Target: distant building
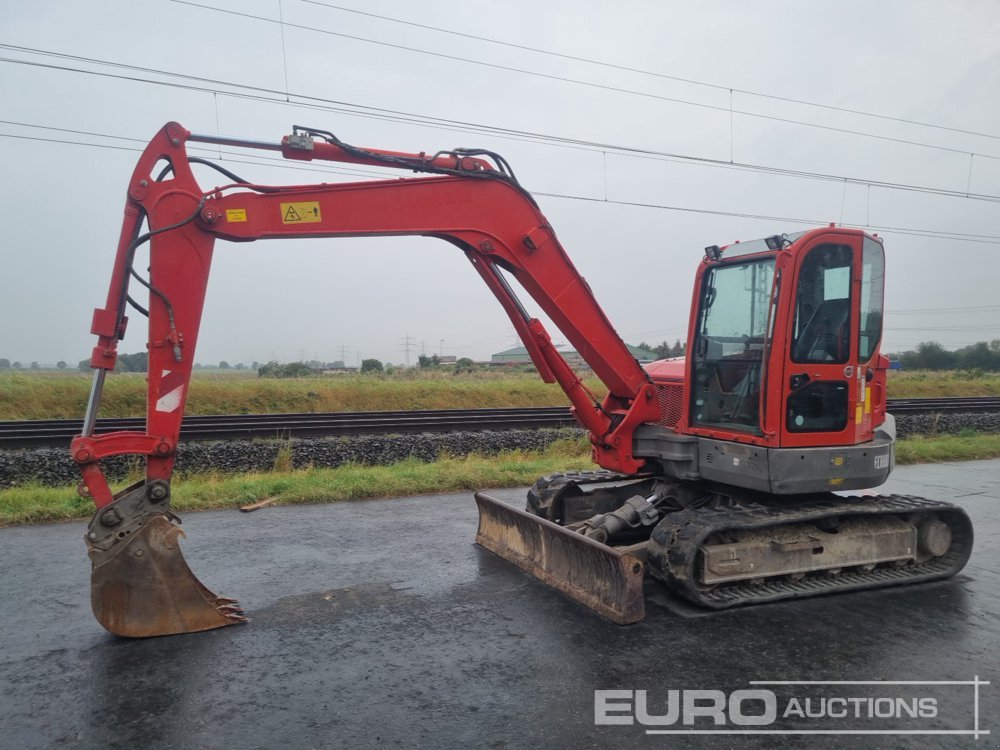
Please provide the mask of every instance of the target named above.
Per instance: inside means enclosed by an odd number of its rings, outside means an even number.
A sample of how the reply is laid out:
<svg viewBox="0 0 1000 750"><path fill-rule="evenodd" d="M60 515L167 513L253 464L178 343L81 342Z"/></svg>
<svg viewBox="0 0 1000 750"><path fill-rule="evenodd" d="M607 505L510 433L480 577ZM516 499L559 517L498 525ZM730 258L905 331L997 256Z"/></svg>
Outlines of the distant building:
<svg viewBox="0 0 1000 750"><path fill-rule="evenodd" d="M490 365L511 365L532 364L526 348L522 347L514 347L491 355ZM559 345L555 347L571 367L578 369L587 368L587 364L577 351ZM649 350L626 344L629 351L641 364L654 361L658 358L655 353Z"/></svg>
<svg viewBox="0 0 1000 750"><path fill-rule="evenodd" d="M654 361L659 358L656 353L650 350L627 344L625 345L635 358L641 363L646 363Z"/></svg>
<svg viewBox="0 0 1000 750"><path fill-rule="evenodd" d="M515 347L491 355L491 364L531 364L531 359L525 347Z"/></svg>

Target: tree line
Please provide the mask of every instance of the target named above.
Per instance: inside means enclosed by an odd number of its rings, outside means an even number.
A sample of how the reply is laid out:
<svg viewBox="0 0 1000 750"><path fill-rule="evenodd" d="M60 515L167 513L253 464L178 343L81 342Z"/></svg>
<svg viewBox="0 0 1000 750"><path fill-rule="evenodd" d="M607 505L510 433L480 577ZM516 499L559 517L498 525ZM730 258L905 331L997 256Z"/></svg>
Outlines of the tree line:
<svg viewBox="0 0 1000 750"><path fill-rule="evenodd" d="M949 350L937 342L922 342L913 350L888 354L891 359L900 361L904 370L959 370L993 372L1000 372L1000 338L988 342L982 341L954 350Z"/></svg>
<svg viewBox="0 0 1000 750"><path fill-rule="evenodd" d="M956 370L1000 372L1000 338L988 342L982 341L954 350L948 350L942 344L933 341L920 343L915 349L887 354L891 359L900 361L905 370ZM254 361L251 367L262 377L302 377L327 368L343 368L343 362L326 363L311 361L282 364L271 362L262 365ZM148 352L118 354L116 372L146 372L148 368ZM665 341L656 346L641 342L638 347L654 352L658 358L685 356L686 345L678 340L672 345ZM0 371L36 371L42 369L36 360L28 364L0 357ZM365 359L360 366L361 372L382 373L387 367L378 359ZM437 356L420 355L417 366L422 369L435 368L441 364ZM476 367L471 359L463 358L456 363L455 372L469 371ZM240 363L233 365L224 361L208 367L241 370L248 369L247 365ZM89 359L79 361L78 369L83 372L90 372ZM68 364L61 359L55 366L61 371L67 369ZM195 369L202 369L206 365L196 364Z"/></svg>
<svg viewBox="0 0 1000 750"><path fill-rule="evenodd" d="M644 342L638 343L638 348L653 352L658 359L664 359L685 356L686 348L686 344L677 339L672 346L665 340L658 345L650 345Z"/></svg>
<svg viewBox="0 0 1000 750"><path fill-rule="evenodd" d="M30 362L27 366L21 362L16 360L12 362L9 358L0 358L0 371L13 370L30 370L37 371L43 369L37 361ZM60 370L65 370L69 365L64 361L60 360L55 366Z"/></svg>

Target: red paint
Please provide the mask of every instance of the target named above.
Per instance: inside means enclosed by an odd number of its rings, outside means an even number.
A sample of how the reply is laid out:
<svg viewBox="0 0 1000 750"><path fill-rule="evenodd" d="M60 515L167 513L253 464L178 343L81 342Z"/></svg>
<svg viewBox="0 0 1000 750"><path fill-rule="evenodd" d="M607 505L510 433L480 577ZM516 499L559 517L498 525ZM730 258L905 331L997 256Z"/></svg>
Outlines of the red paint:
<svg viewBox="0 0 1000 750"><path fill-rule="evenodd" d="M152 238L150 250L150 281L173 304L173 329L162 298L150 294L147 430L76 439L72 445L86 485L99 508L113 499L98 462L103 457L124 454L146 455L148 480L170 478L193 363L215 241L220 238L238 243L273 238L423 235L442 238L462 250L508 314L544 380L558 382L568 396L578 419L590 431L595 462L606 468L632 474L645 463L631 455L634 430L643 423L661 421L661 403L654 383L690 383L690 364L674 359L640 367L615 331L564 250L549 223L527 195L508 182L465 175L439 175L338 184L283 186L230 185L205 192L194 179L184 146L191 133L171 122L153 138L140 158L129 186L123 225L105 307L95 311L92 332L99 337L90 362L94 368L114 369L118 341L124 334L126 320L119 313L120 290L126 277L128 249L145 213L153 230L195 219ZM768 362L763 436L690 427L690 392L684 384L683 407L672 396L670 422L678 431L764 445L845 445L865 441L884 416L885 376L882 357L873 384L874 406L870 423L859 429L852 421L843 434L788 435L783 432L784 384L789 370L787 342L792 295L782 290ZM538 320L523 318L517 303L495 273L502 268L525 288L607 387L610 393L598 408ZM863 232L826 228L817 230L778 254L775 271L792 280L801 255L825 237L859 248ZM288 159L387 165L329 143L315 142L312 151L291 147L286 137L281 153ZM367 153L422 159L437 166L482 173L493 168L487 161L469 156L408 154L367 149ZM282 203L315 203L309 214L319 221L288 221ZM696 320L702 278L709 265L702 262L696 275L690 320ZM157 410L157 401L179 388L177 408ZM173 176L159 183L154 180L165 158L173 164ZM642 270L624 266L612 270L644 279ZM695 331L689 330L688 351L693 350Z"/></svg>

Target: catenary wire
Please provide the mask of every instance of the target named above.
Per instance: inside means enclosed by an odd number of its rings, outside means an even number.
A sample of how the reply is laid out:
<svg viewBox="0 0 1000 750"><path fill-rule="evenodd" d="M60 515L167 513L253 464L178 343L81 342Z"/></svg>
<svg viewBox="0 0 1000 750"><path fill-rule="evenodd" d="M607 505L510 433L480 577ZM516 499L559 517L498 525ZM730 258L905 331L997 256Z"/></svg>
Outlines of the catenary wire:
<svg viewBox="0 0 1000 750"><path fill-rule="evenodd" d="M595 59L473 34L356 9L315 0L301 0L306 3L339 11L446 34L572 61L694 85L713 89L724 92L729 91L751 96L890 121L993 139L1000 139L1000 135L971 130L851 108L713 83Z"/></svg>
<svg viewBox="0 0 1000 750"><path fill-rule="evenodd" d="M821 220L795 217L785 217L702 208L688 207L642 202L613 200L566 194L535 191L534 195L554 198L632 207L741 218L797 224L816 225L827 223ZM927 238L988 244L1000 244L1000 236L974 234L903 227L886 227L875 225L845 224L840 225ZM131 147L89 143L78 141L0 133L0 137L16 138L28 140L61 143L69 145L94 147L130 151L142 151ZM275 159L275 166L285 166ZM303 171L314 171L305 167Z"/></svg>
<svg viewBox="0 0 1000 750"><path fill-rule="evenodd" d="M404 123L416 126L478 134L488 133L500 138L592 152L613 152L618 156L682 163L799 178L868 186L991 202L1000 202L1000 196L967 191L816 172L710 158L532 132L398 111L302 94L287 94L278 90L101 60L0 43L0 49L13 49L26 53L74 60L121 69L138 71L240 89L236 92L198 86L11 58L0 57L0 62L16 64L205 93L219 94L236 98L294 107L334 112L354 117ZM278 98L248 93L252 91L273 95ZM288 97L294 97L303 101L290 101ZM323 102L342 106L324 106Z"/></svg>
<svg viewBox="0 0 1000 750"><path fill-rule="evenodd" d="M799 126L809 127L846 134L966 155L972 154L981 158L1000 160L1000 155L987 154L966 149L940 145L862 131L781 117L673 97L551 74L454 55L329 30L316 27L282 21L252 14L195 3L188 0L172 0L176 3L211 11L301 30L324 34L449 60L477 65L560 82L658 100L731 114L736 114Z"/></svg>

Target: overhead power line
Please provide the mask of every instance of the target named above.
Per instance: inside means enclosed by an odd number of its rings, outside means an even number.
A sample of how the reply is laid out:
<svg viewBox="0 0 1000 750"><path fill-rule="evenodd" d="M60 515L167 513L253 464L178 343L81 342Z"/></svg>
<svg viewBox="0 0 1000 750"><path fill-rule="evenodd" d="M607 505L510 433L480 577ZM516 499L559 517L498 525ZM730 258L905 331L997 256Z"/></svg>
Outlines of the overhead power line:
<svg viewBox="0 0 1000 750"><path fill-rule="evenodd" d="M736 92L744 95L801 105L923 127L993 139L1000 139L1000 135L921 121L907 118L767 93L693 79L651 70L584 57L478 35L360 10L315 0L302 0L310 4L357 15L488 43L509 48L597 66L620 71L639 74L708 88L724 92Z"/></svg>
<svg viewBox="0 0 1000 750"><path fill-rule="evenodd" d="M360 170L342 169L323 165L301 166L281 158L231 152L191 146L190 150L216 157L220 153L228 157L225 161L229 162L254 166L271 166L298 171L340 174L352 177L368 177L385 178L386 174ZM95 143L37 136L4 133L0 133L0 138L52 143L139 153L143 152L144 148L118 145ZM146 143L140 139L92 134L97 136ZM249 160L245 158L232 158L232 156L253 158L260 161ZM58 128L49 128L55 130L62 130ZM34 126L43 128L47 126Z"/></svg>
<svg viewBox="0 0 1000 750"><path fill-rule="evenodd" d="M539 196L641 208L704 214L778 222L786 224L821 225L829 223L821 219L778 216L667 205L655 203L615 200L573 195L532 191L533 195ZM984 244L1000 244L1000 236L971 234L912 228L842 223L837 225L874 231L949 240L972 242Z"/></svg>
<svg viewBox="0 0 1000 750"><path fill-rule="evenodd" d="M273 104L333 112L347 116L396 122L422 127L475 134L487 134L504 139L599 153L613 153L619 156L686 163L694 165L866 186L974 200L1000 202L1000 196L935 187L792 169L742 162L735 162L549 134L407 112L298 93L294 93L233 82L40 49L0 43L1 49L168 77L205 84L200 86L52 64L14 58L0 57L0 62L10 63L106 78L226 96Z"/></svg>
<svg viewBox="0 0 1000 750"><path fill-rule="evenodd" d="M1000 332L1000 323L993 325L954 326L930 326L908 327L887 327L886 331L907 331L911 332L916 331L960 332L971 331L996 331Z"/></svg>
<svg viewBox="0 0 1000 750"><path fill-rule="evenodd" d="M176 3L224 14L347 39L449 60L592 88L722 112L730 115L735 114L794 125L814 128L846 134L966 155L971 154L984 158L1000 160L1000 156L970 151L966 149L944 146L868 132L781 117L673 97L552 74L419 48L325 29L192 2L188 0L171 0Z"/></svg>
<svg viewBox="0 0 1000 750"><path fill-rule="evenodd" d="M642 202L613 200L576 195L533 191L534 195L538 196L630 207L671 211L767 221L786 224L811 225L820 225L828 223L821 219L777 216L694 207L679 206ZM1000 236L922 229L906 227L893 227L872 225L840 224L844 226L862 228L872 231L885 232L944 240L1000 245ZM0 137L58 143L74 146L104 148L136 152L144 150L137 147L91 143L74 140L0 133ZM0 121L10 124L99 137L145 143L142 139L83 131L74 131L61 128L8 121ZM372 176L385 179L385 174L358 170L347 172L338 168L311 164L303 167L290 166L305 171L327 171L355 176ZM277 157L259 157L259 162L228 159L235 163L244 163L259 166L286 166L285 160ZM199 149L213 155L219 152L209 149Z"/></svg>
<svg viewBox="0 0 1000 750"><path fill-rule="evenodd" d="M891 314L941 314L964 313L979 311L995 311L1000 310L1000 305L977 305L975 306L968 306L933 308L912 309L898 310L892 310Z"/></svg>

